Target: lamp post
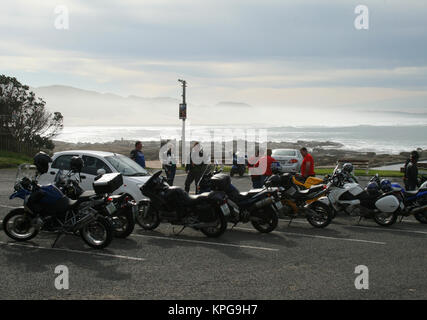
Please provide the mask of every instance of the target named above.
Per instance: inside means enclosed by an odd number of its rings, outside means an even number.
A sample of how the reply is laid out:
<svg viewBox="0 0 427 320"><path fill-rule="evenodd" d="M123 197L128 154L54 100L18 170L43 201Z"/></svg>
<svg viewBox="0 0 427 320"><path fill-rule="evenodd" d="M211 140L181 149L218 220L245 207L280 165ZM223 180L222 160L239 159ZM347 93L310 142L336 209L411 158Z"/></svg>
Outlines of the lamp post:
<svg viewBox="0 0 427 320"><path fill-rule="evenodd" d="M181 144L182 142L181 151L181 165L184 165L186 162L186 158L185 138L185 121L187 117L186 93L186 91L187 81L180 79L178 79L182 86L182 102L179 106L179 118L182 119L182 133Z"/></svg>

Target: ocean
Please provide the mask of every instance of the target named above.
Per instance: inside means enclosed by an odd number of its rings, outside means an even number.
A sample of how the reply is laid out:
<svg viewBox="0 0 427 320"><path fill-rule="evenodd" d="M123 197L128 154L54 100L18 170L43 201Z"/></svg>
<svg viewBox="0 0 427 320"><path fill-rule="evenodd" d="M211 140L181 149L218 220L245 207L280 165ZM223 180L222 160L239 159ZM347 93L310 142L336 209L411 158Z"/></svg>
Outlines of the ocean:
<svg viewBox="0 0 427 320"><path fill-rule="evenodd" d="M377 126L368 125L352 126L337 126L333 127L319 126L307 126L295 127L291 126L275 127L251 127L239 125L240 126L188 126L186 136L194 140L209 141L214 133L224 133L228 139L232 136L232 132L226 130L240 130L239 136L234 138L242 137L241 133L248 129L257 130L262 129L266 130L268 141L281 142L314 141L324 142L328 141L342 144L342 149L364 152L371 152L397 154L403 151L410 151L417 148L427 149L427 125ZM181 126L150 126L146 127L106 126L88 126L84 127L66 126L61 133L54 140L75 143L81 142L102 143L123 139L127 140L158 141L162 139L181 139Z"/></svg>

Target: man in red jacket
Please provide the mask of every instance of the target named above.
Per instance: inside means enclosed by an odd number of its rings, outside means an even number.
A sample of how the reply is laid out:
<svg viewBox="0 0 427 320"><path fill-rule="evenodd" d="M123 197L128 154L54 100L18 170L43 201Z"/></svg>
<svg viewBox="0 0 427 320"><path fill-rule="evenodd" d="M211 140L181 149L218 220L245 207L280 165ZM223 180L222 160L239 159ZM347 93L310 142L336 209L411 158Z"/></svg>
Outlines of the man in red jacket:
<svg viewBox="0 0 427 320"><path fill-rule="evenodd" d="M261 158L258 162L258 168L261 169L263 176L262 175L261 187L266 179L270 176L272 175L271 163L276 162L276 161L272 156L271 158L272 151L271 149L267 149L267 155Z"/></svg>
<svg viewBox="0 0 427 320"><path fill-rule="evenodd" d="M310 176L315 176L314 167L314 160L311 154L308 153L307 149L304 147L300 149L301 156L302 155L303 156L303 160L301 166L301 174L304 179L304 180Z"/></svg>

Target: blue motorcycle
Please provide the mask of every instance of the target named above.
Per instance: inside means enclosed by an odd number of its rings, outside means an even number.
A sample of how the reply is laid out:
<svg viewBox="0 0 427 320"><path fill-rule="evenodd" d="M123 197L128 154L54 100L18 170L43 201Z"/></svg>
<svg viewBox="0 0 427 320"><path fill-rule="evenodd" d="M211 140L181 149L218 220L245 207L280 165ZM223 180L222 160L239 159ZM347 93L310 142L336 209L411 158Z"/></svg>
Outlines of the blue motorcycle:
<svg viewBox="0 0 427 320"><path fill-rule="evenodd" d="M427 188L425 185L421 185L420 189L412 191L406 191L400 184L396 183L391 183L384 179L380 181L378 174L371 179L371 183L372 182L376 183L378 190L382 190L384 192L395 191L400 193L400 199L405 207L400 211L401 217L400 222L405 217L412 215L417 219L420 223L427 224ZM384 186L381 182L385 180L388 182Z"/></svg>
<svg viewBox="0 0 427 320"><path fill-rule="evenodd" d="M3 229L8 236L16 241L27 241L36 237L39 231L47 231L54 232L58 234L56 239L52 246L53 248L62 234L79 234L86 244L93 248L100 249L107 247L113 239L113 231L110 221L93 209L93 202L87 202L82 203L80 200L72 200L65 196L55 185L51 184L42 186L37 183L37 173L33 174L35 167L27 164L23 164L18 167L17 179L10 199L20 198L24 201L23 206L12 210L6 216L3 221Z"/></svg>

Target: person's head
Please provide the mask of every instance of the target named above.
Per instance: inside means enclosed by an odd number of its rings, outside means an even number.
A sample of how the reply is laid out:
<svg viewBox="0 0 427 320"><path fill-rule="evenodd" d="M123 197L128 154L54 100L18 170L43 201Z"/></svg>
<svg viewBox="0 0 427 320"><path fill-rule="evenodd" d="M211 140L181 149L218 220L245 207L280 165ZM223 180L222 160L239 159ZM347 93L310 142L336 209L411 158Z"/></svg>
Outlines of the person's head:
<svg viewBox="0 0 427 320"><path fill-rule="evenodd" d="M135 149L137 150L141 150L142 148L142 142L140 141L136 141L135 145Z"/></svg>
<svg viewBox="0 0 427 320"><path fill-rule="evenodd" d="M417 162L419 158L419 154L418 152L414 150L414 151L411 152L410 157L411 162L415 163Z"/></svg>
<svg viewBox="0 0 427 320"><path fill-rule="evenodd" d="M304 158L308 153L308 152L307 148L303 147L300 149L301 156L302 155Z"/></svg>
<svg viewBox="0 0 427 320"><path fill-rule="evenodd" d="M271 156L272 154L272 149L267 149L267 156Z"/></svg>

